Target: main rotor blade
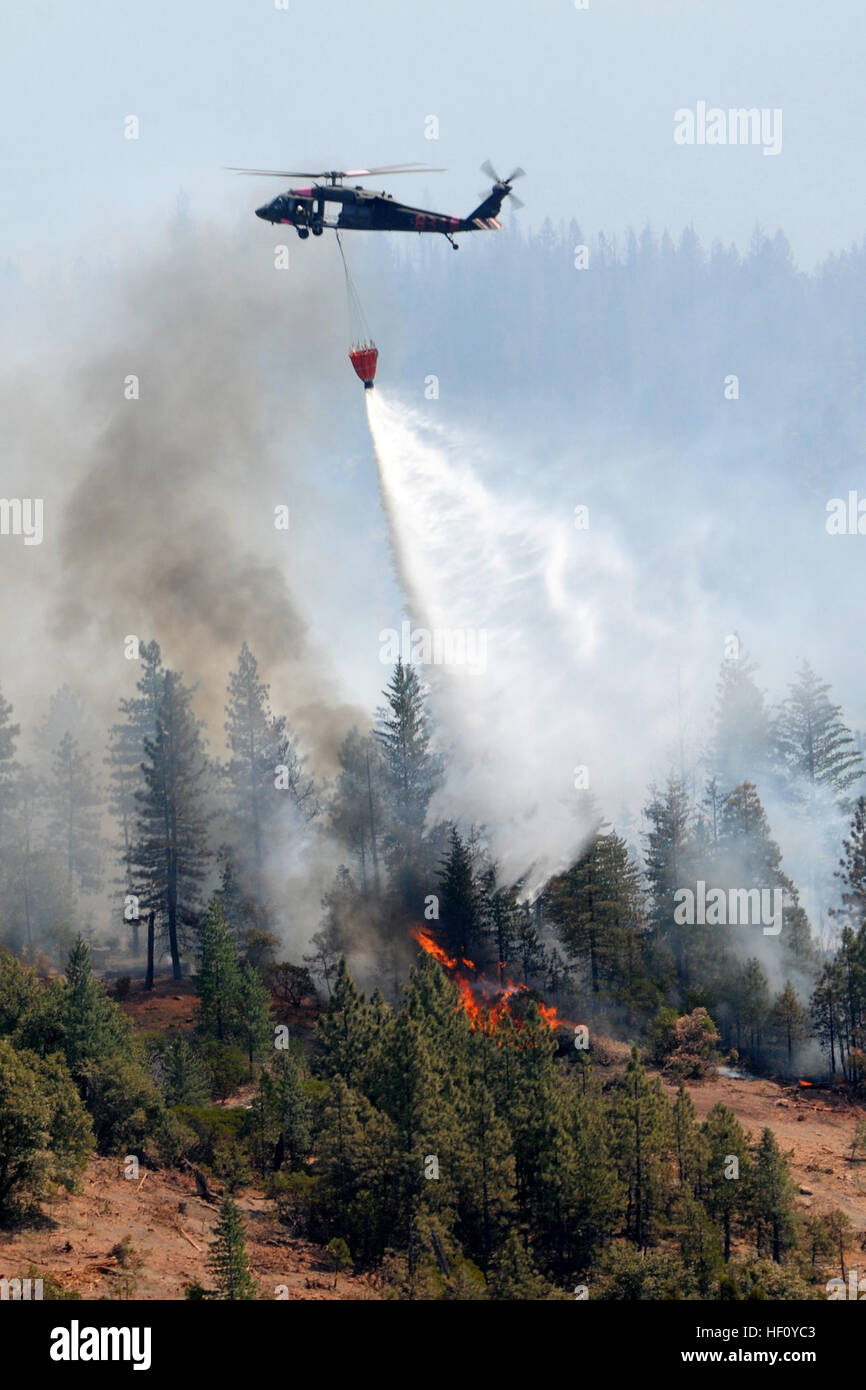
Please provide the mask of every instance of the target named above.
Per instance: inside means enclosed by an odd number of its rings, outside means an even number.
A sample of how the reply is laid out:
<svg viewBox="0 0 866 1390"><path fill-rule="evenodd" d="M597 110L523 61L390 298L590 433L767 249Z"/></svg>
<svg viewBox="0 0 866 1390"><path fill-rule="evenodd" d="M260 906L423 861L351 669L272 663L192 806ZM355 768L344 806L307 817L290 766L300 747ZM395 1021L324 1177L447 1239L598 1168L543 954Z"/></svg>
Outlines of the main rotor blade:
<svg viewBox="0 0 866 1390"><path fill-rule="evenodd" d="M232 166L224 166L230 171L245 175L287 178L301 177L317 179L323 177L322 171L311 172L307 171L279 171L268 169L239 168Z"/></svg>
<svg viewBox="0 0 866 1390"><path fill-rule="evenodd" d="M328 170L308 171L292 171L224 166L230 171L245 175L284 178L294 178L299 177L317 179L338 178L385 174L420 173L445 172L443 168L431 168L419 164L409 165L381 166L365 169L356 169L345 171Z"/></svg>
<svg viewBox="0 0 866 1390"><path fill-rule="evenodd" d="M442 168L433 168L416 162L412 164L373 167L366 170L359 170L347 171L347 176L360 173L370 175L396 173L420 173L447 172Z"/></svg>

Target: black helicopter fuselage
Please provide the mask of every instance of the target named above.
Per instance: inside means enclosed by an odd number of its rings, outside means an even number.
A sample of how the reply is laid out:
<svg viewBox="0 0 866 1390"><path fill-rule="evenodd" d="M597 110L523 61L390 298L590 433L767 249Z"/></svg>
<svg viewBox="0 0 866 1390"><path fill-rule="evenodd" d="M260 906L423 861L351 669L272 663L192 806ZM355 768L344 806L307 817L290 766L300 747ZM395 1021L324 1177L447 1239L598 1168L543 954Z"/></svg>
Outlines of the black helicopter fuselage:
<svg viewBox="0 0 866 1390"><path fill-rule="evenodd" d="M350 188L331 183L289 190L256 210L256 216L272 223L293 225L302 237L321 234L326 228L338 230L401 231L424 233L442 233L450 239L457 232L500 229L497 219L506 190L495 188L482 204L465 218L449 216L414 207L397 201L389 193L373 191L359 186ZM337 204L332 213L327 204Z"/></svg>

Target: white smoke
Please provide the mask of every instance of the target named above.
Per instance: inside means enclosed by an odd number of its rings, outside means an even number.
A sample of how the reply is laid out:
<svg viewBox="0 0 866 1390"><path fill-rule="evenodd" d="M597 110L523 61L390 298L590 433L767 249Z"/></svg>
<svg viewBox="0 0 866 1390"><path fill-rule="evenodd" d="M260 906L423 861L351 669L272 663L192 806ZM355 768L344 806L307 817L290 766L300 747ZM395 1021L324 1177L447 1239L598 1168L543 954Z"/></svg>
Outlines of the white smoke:
<svg viewBox="0 0 866 1390"><path fill-rule="evenodd" d="M658 766L659 749L676 745L676 674L684 646L682 627L656 612L624 545L612 530L577 529L571 509L554 510L524 496L504 496L481 479L485 461L460 434L433 425L374 390L365 394L378 463L380 488L413 632L475 634L475 653L484 652L483 670L449 663L426 665L434 714L447 748L446 780L431 809L431 818L452 817L484 826L505 882L529 873L529 891L572 862L588 836L587 799L578 789L585 782L607 813L641 797ZM693 655L706 645L686 634Z"/></svg>

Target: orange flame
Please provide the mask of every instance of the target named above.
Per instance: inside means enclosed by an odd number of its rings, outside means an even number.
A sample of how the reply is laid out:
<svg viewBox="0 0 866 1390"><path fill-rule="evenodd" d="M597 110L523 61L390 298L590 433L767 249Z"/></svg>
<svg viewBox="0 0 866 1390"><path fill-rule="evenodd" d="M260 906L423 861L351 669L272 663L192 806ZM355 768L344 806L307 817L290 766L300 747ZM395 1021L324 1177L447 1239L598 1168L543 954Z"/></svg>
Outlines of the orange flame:
<svg viewBox="0 0 866 1390"><path fill-rule="evenodd" d="M524 983L506 979L500 984L478 973L475 964L469 958L450 956L435 939L429 929L420 926L411 928L411 935L421 948L443 967L459 991L460 1005L468 1016L471 1028L494 1033L507 1014L519 1031L522 1020L511 1011L510 1002L516 997L529 992L529 987ZM559 1017L555 1007L536 1001L540 1015L551 1030L572 1025ZM473 979L461 970L461 965L475 974Z"/></svg>

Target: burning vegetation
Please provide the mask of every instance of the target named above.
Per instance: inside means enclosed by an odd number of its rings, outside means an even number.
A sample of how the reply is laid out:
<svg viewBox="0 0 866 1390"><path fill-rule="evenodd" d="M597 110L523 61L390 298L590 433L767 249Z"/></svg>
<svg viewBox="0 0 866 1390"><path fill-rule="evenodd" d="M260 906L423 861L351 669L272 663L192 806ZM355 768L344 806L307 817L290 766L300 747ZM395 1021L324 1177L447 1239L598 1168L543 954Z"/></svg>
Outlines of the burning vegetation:
<svg viewBox="0 0 866 1390"><path fill-rule="evenodd" d="M500 962L500 978L497 982L482 973L471 959L452 956L437 942L427 927L412 927L411 934L423 951L434 958L446 972L459 991L461 1005L468 1017L472 1028L494 1033L507 1014L516 1029L520 1030L526 1008L530 1002L534 1002L543 1020L552 1029L574 1026L559 1017L555 1006L545 1004L537 993L524 983L504 977L504 965Z"/></svg>

